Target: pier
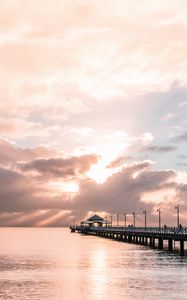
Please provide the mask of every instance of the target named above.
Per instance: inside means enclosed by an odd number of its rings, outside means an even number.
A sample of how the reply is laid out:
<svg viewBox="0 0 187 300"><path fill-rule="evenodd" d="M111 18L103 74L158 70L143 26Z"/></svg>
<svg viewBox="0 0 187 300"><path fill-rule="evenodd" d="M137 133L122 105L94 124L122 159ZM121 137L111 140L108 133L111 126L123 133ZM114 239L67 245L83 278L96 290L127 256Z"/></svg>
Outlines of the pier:
<svg viewBox="0 0 187 300"><path fill-rule="evenodd" d="M80 233L90 235L111 239L123 242L133 243L160 249L161 250L165 249L169 251L175 251L175 242L178 242L179 246L179 252L182 257L185 253L185 243L187 240L187 227L141 227L127 226L129 227L110 226L109 222L103 220L103 222L99 216L94 216L81 224L82 225L71 226L71 231ZM96 226L94 225L96 222Z"/></svg>

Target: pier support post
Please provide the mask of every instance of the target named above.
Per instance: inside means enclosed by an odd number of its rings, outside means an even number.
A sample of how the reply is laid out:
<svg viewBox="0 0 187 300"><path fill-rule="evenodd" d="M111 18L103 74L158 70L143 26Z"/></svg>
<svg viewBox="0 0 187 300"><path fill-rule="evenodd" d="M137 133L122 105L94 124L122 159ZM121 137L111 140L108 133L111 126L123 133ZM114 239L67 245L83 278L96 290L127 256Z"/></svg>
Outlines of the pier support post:
<svg viewBox="0 0 187 300"><path fill-rule="evenodd" d="M159 249L161 249L162 251L163 247L163 239L161 238L159 238L158 243L159 241L158 245Z"/></svg>
<svg viewBox="0 0 187 300"><path fill-rule="evenodd" d="M168 241L168 249L169 251L173 251L173 241L174 240L170 239Z"/></svg>
<svg viewBox="0 0 187 300"><path fill-rule="evenodd" d="M179 242L179 252L182 257L186 252L185 251L184 243L186 240L185 236L181 234L182 235L176 234L173 231L173 234L169 234L166 232L161 232L153 230L149 232L148 229L146 232L142 231L133 230L129 230L125 228L123 229L116 230L116 228L107 228L109 229L101 228L96 228L94 231L94 228L88 229L90 228L80 226L80 227L75 228L77 232L89 235L96 236L104 238L112 239L120 241L124 241L126 242L147 245L153 248L155 248L155 244L157 247L157 239L158 241L158 248L162 250L164 247L164 241L168 242L167 243L167 250L170 251L175 251L175 241Z"/></svg>
<svg viewBox="0 0 187 300"><path fill-rule="evenodd" d="M184 241L182 240L180 240L180 255L183 256L184 254Z"/></svg>
<svg viewBox="0 0 187 300"><path fill-rule="evenodd" d="M150 237L150 244L149 245L154 248L155 246L155 238L154 237Z"/></svg>

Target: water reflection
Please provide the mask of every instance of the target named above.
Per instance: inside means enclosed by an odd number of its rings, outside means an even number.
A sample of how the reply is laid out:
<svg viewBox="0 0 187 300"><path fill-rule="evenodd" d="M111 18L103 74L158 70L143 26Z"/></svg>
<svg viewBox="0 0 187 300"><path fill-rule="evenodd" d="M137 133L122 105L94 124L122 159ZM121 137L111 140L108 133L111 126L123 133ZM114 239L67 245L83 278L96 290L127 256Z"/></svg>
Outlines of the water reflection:
<svg viewBox="0 0 187 300"><path fill-rule="evenodd" d="M89 284L90 292L90 293L98 299L104 295L106 294L107 280L108 282L107 273L107 253L106 249L102 249L98 248L100 249L95 249L95 251L91 251L90 254L91 267L90 270L89 278L90 286Z"/></svg>
<svg viewBox="0 0 187 300"><path fill-rule="evenodd" d="M155 250L142 246L125 243L94 237L71 234L65 229L25 229L0 229L1 238L0 251L0 299L19 299L23 300L28 299L47 299L54 300L58 299L75 300L109 299L122 300L140 299L153 300L161 299L180 300L186 299L187 289L187 258L168 253L163 251Z"/></svg>

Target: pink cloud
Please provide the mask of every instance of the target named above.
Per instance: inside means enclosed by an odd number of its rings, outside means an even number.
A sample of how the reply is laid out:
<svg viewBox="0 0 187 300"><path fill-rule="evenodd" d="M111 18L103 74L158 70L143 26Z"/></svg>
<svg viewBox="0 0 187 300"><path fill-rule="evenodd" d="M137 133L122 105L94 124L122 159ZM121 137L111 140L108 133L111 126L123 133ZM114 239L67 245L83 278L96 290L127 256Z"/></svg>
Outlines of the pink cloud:
<svg viewBox="0 0 187 300"><path fill-rule="evenodd" d="M57 155L57 151L46 147L44 146L39 146L33 149L27 148L15 147L15 145L5 140L1 139L0 140L0 151L1 155L0 158L0 162L2 165L11 163L15 163L18 161L30 161L40 157L41 158L43 157L48 158Z"/></svg>

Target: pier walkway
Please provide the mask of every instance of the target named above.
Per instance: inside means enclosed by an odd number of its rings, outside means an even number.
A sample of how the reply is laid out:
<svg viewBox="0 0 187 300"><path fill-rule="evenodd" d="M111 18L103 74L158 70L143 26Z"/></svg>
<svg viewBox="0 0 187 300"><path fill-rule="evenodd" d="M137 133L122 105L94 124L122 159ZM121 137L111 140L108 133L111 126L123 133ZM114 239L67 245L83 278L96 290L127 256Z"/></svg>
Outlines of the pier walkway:
<svg viewBox="0 0 187 300"><path fill-rule="evenodd" d="M120 241L133 243L145 245L150 246L154 248L157 247L160 249L164 249L164 241L166 241L167 249L169 252L174 250L175 241L179 243L179 249L180 255L184 256L184 242L187 241L187 227L182 228L180 227L161 227L163 228L155 227L131 227L133 226L125 227L118 227L104 226L106 227L101 226L95 227L97 226L72 226L71 229L73 232L77 232L101 237L106 238L114 239Z"/></svg>

